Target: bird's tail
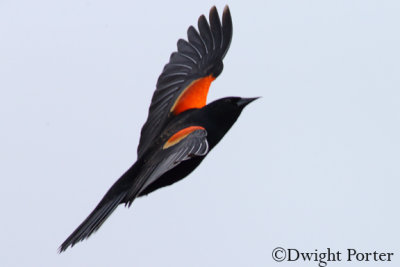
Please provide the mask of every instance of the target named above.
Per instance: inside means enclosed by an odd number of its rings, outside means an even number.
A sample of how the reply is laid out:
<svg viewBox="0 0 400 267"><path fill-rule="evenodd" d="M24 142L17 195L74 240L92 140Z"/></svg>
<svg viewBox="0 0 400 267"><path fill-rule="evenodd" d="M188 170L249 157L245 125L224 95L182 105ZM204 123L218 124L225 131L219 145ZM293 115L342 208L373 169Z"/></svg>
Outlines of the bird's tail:
<svg viewBox="0 0 400 267"><path fill-rule="evenodd" d="M112 213L116 209L119 204L124 203L129 206L130 206L136 196L141 184L137 185L139 180L138 176L142 162L139 160L126 171L113 185L104 196L100 202L90 214L78 227L61 245L59 248L60 253L66 250L69 246L73 246L77 243L86 239L92 234L97 231L104 222ZM132 192L131 187L137 189Z"/></svg>
<svg viewBox="0 0 400 267"><path fill-rule="evenodd" d="M83 240L88 238L91 234L98 230L104 222L124 199L126 195L126 192L122 192L117 195L113 195L111 199L107 193L102 200L90 214L78 227L62 244L59 248L59 253L65 251L69 246L73 246L77 243Z"/></svg>

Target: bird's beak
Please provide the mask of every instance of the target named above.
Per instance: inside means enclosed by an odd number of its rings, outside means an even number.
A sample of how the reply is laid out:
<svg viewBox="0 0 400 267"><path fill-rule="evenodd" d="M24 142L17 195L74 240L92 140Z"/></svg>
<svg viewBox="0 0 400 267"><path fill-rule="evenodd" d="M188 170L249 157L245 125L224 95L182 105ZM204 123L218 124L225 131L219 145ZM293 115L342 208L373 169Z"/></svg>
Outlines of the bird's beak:
<svg viewBox="0 0 400 267"><path fill-rule="evenodd" d="M261 97L255 97L253 98L241 98L237 103L238 106L240 107L244 107L255 100Z"/></svg>

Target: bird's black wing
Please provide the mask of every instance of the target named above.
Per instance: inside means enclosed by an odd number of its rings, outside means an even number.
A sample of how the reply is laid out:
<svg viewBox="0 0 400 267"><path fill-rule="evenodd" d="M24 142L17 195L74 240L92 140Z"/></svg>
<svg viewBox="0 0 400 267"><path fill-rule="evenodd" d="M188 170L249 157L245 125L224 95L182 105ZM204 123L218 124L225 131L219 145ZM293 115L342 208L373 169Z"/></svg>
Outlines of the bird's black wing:
<svg viewBox="0 0 400 267"><path fill-rule="evenodd" d="M156 89L153 95L147 120L144 125L141 132L141 136L138 148L138 157L142 156L171 117L191 108L201 108L206 104L206 100L209 87L212 81L222 72L223 66L222 61L229 48L232 37L232 22L230 12L227 5L223 11L222 24L215 6L210 11L208 23L204 15L200 16L198 23L199 32L192 26L187 30L188 40L180 39L177 44L178 51L171 54L170 61L165 66L157 82Z"/></svg>
<svg viewBox="0 0 400 267"><path fill-rule="evenodd" d="M165 143L161 150L142 161L139 161L140 165L133 165L120 179L116 181L93 211L62 244L59 249L59 253L65 251L69 246L73 246L77 243L87 238L93 233L98 230L103 223L111 214L119 204L124 203L129 207L140 192L162 175L182 162L196 156L204 156L208 151L209 146L206 137L207 133L205 129L201 127L190 127L189 131L182 132L170 140Z"/></svg>
<svg viewBox="0 0 400 267"><path fill-rule="evenodd" d="M151 158L146 163L144 167L145 171L147 174L140 177L135 184L129 191L126 197L127 205L130 206L135 198L151 184L164 174L175 167L183 161L199 156L205 156L209 150L209 146L206 138L207 134L206 130L201 127L193 126L184 129L178 132L169 139L164 145L161 151L153 154Z"/></svg>

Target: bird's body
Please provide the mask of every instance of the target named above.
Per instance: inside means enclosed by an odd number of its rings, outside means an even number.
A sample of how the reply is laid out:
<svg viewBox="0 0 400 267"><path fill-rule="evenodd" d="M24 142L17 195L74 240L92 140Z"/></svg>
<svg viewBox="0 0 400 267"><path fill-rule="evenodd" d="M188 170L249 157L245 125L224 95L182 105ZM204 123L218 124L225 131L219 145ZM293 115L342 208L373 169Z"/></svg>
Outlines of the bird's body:
<svg viewBox="0 0 400 267"><path fill-rule="evenodd" d="M155 150L159 149L173 134L189 127L195 127L200 126L207 130L207 141L209 148L206 155L194 157L189 160L184 161L174 168L164 174L139 193L139 197L150 193L155 190L165 186L170 185L182 179L192 172L202 161L206 156L218 143L233 125L242 110L232 110L232 112L226 112L229 110L221 108L221 104L224 102L229 102L225 105L230 105L232 101L240 101L240 98L226 98L208 105L201 109L192 109L185 112L185 113L173 120L171 122L161 136L160 141L155 143ZM248 99L242 100L242 107L254 100L256 98L250 98ZM239 112L239 114L235 114L235 112Z"/></svg>
<svg viewBox="0 0 400 267"><path fill-rule="evenodd" d="M165 67L157 83L157 88L153 96L148 118L142 129L137 161L112 186L97 206L81 225L64 241L60 248L60 252L87 238L98 229L119 204L131 205L135 198L148 194L158 189L174 183L182 179L192 172L202 161L210 151L223 137L236 121L245 106L256 98L250 98L230 97L217 100L205 106L208 89L212 81L222 72L223 66L222 61L229 47L232 33L232 24L229 9L225 8L221 24L215 7L210 10L210 26L202 15L199 19L199 33L191 26L188 31L188 41L178 40L178 52L173 53L169 62Z"/></svg>

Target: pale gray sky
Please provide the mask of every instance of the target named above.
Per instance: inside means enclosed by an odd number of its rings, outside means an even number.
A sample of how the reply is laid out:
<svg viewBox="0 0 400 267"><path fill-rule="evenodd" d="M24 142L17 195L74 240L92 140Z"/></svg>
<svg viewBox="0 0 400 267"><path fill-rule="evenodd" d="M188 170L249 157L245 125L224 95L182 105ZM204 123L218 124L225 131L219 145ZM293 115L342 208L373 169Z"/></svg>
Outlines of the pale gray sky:
<svg viewBox="0 0 400 267"><path fill-rule="evenodd" d="M400 1L297 1L159 1L15 1L1 0L0 5L0 199L1 206L0 235L0 266L172 266L176 267L233 266L317 266L317 263L275 263L271 257L272 248L279 246L312 251L329 247L338 250L353 248L363 251L396 252L392 266L399 264L399 245L400 127ZM231 95L264 97L248 107L228 134L195 172L183 181L136 201L130 209L120 207L90 239L59 255L56 249L89 213L112 184L136 160L136 148L157 78L179 38L185 37L188 26L197 23L197 18L216 5L221 14L225 4L230 4L234 28L233 42L226 58L224 71L210 89L209 100ZM366 266L354 263L331 263L327 266Z"/></svg>

